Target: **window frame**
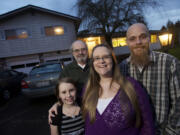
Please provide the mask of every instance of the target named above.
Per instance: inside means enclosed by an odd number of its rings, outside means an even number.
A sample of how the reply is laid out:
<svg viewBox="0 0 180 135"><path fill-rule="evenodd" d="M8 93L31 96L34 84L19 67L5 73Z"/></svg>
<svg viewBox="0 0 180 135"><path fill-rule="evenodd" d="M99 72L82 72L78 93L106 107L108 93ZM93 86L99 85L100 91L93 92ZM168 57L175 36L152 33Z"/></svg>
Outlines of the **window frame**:
<svg viewBox="0 0 180 135"><path fill-rule="evenodd" d="M26 39L30 37L31 36L30 32L27 28L21 27L20 28L16 28L6 29L4 31L5 40L13 40L22 39ZM23 33L23 32L25 32L24 36Z"/></svg>
<svg viewBox="0 0 180 135"><path fill-rule="evenodd" d="M49 37L54 36L61 36L65 35L65 34L67 31L66 27L62 25L50 25L48 26L44 26L42 31L41 29L41 32L43 32L45 36ZM55 34L54 29L57 27L61 27L63 29L63 33L61 34ZM48 35L46 31L46 28L50 28L48 29L52 28L51 34Z"/></svg>

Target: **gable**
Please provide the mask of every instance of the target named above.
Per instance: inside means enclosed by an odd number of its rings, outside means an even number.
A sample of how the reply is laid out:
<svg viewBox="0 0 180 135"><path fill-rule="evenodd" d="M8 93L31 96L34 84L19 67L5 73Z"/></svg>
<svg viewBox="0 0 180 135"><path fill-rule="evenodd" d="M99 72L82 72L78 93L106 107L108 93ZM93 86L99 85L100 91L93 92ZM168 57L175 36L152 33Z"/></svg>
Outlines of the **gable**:
<svg viewBox="0 0 180 135"><path fill-rule="evenodd" d="M15 18L19 18L17 17L20 16L27 14L25 15L29 14L30 17L35 16L39 14L43 15L44 16L51 16L59 18L62 20L67 20L65 21L73 22L75 26L76 30L78 30L81 20L80 18L65 14L51 10L50 10L43 8L31 5L27 5L27 6L14 10L4 14L0 15L0 22L2 23Z"/></svg>

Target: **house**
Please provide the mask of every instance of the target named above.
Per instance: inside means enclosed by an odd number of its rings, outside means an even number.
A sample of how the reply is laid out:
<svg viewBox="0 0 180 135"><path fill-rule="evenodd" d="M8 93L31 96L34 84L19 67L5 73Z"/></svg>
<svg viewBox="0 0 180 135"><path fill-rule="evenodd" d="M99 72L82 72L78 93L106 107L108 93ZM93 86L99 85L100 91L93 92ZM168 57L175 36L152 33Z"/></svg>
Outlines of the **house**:
<svg viewBox="0 0 180 135"><path fill-rule="evenodd" d="M130 51L127 45L126 41L126 37L125 33L127 32L124 32L120 33L114 33L111 40L112 40L112 46L114 51L117 56L120 55L126 55L130 53ZM86 42L87 46L88 46L89 54L90 54L94 46L97 46L95 45L100 44L104 42L105 40L104 36L100 33L88 33L88 31L83 31L78 33L78 39L82 40L82 41ZM158 37L160 31L158 30L150 30L150 34L151 42L150 49L152 50L156 50L161 48L161 47Z"/></svg>
<svg viewBox="0 0 180 135"><path fill-rule="evenodd" d="M27 5L27 6L14 10L4 14L0 15L0 68L11 68L19 71L28 73L33 66L41 62L48 61L61 60L59 61L66 62L71 61L71 56L69 50L72 42L77 38L76 35L81 21L80 18L75 17L65 14L43 8L31 5Z"/></svg>

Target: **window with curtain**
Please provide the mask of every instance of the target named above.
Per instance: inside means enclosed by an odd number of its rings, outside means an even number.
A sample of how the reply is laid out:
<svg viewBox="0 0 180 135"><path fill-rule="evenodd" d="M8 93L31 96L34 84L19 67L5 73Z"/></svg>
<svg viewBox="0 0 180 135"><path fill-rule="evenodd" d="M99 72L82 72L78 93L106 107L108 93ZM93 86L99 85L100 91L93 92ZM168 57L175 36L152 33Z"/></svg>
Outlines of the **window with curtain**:
<svg viewBox="0 0 180 135"><path fill-rule="evenodd" d="M14 29L11 29L5 30L5 36L6 40L21 39L28 38L29 34L27 29L23 28L18 28Z"/></svg>
<svg viewBox="0 0 180 135"><path fill-rule="evenodd" d="M46 27L45 28L45 34L46 36L50 36L63 35L64 33L64 27L60 26L48 26Z"/></svg>

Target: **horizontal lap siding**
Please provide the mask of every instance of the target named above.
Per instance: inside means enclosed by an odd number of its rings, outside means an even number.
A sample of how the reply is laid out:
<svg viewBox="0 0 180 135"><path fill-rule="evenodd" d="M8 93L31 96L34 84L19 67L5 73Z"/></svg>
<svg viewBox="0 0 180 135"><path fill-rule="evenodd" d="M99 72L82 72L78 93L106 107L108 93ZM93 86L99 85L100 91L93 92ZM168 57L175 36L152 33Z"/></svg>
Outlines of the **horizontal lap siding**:
<svg viewBox="0 0 180 135"><path fill-rule="evenodd" d="M24 13L26 14L19 15L12 18L0 24L0 30L8 29L21 28L28 28L26 29L30 31L30 35L31 36L26 39L6 40L0 40L0 58L2 58L14 56L18 56L31 54L42 53L60 50L64 50L69 49L71 44L76 38L75 27L72 21L66 19L51 15L43 13L35 13L33 17L30 13ZM44 35L42 28L45 26L52 26L54 25L58 25L65 26L66 28L65 34L60 36L51 36L49 37Z"/></svg>

